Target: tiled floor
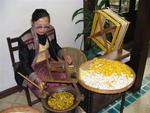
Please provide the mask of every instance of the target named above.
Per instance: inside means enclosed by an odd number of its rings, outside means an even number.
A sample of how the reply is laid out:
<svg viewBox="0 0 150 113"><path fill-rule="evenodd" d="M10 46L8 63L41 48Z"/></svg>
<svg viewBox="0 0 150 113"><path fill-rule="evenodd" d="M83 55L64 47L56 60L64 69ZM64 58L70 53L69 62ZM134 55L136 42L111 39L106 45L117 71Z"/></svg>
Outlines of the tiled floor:
<svg viewBox="0 0 150 113"><path fill-rule="evenodd" d="M0 100L0 110L4 109L8 107L20 105L27 105L27 103L24 91L20 92L18 92L9 96L4 98ZM43 112L44 111L42 105L41 107L41 103L38 103L33 106L33 107L38 109L39 110ZM36 98L33 96L32 94L32 98Z"/></svg>
<svg viewBox="0 0 150 113"><path fill-rule="evenodd" d="M142 88L141 88L143 91L138 94L142 95L140 97L136 99L136 101L132 103L127 107L124 109L124 113L150 113L150 48L149 50L149 58L147 60L145 71L144 76L145 74L144 80L143 78ZM144 91L146 92L144 94L143 90Z"/></svg>
<svg viewBox="0 0 150 113"><path fill-rule="evenodd" d="M134 93L127 93L126 95L125 102L124 106L125 106L123 113L150 113L150 98L149 100L150 96L150 45L149 47L149 51L147 59L146 64L144 75L142 83L141 90ZM120 109L120 102L121 100L119 99L117 100L105 108L98 112L99 113L119 113Z"/></svg>
<svg viewBox="0 0 150 113"><path fill-rule="evenodd" d="M124 113L150 113L146 111L150 111L150 100L148 99L150 96L150 74L149 74L143 78L142 86L140 90L141 91L138 91L134 93L126 93L126 96L124 105L125 109L124 108ZM120 109L120 105L121 99L118 99L107 107L98 112L99 113L119 113ZM142 110L144 109L145 111Z"/></svg>
<svg viewBox="0 0 150 113"><path fill-rule="evenodd" d="M141 90L140 92L136 92L135 94L131 94L131 93L126 95L126 101L125 106L124 113L150 113L150 70L149 72L150 67L150 51L149 53L147 60L144 76L144 77L142 85ZM0 99L0 112L3 109L13 106L20 105L27 105L27 103L25 95L23 91L22 92L18 92L2 99ZM119 103L119 100L117 100L106 108L99 112L97 113L118 113L118 112L120 108L118 107L120 107L118 103ZM44 112L44 110L41 104L42 103L39 103L33 106L33 107L41 111L42 112ZM35 99L34 95L32 98L34 97ZM149 52L150 50L149 48ZM81 113L81 111L79 112Z"/></svg>

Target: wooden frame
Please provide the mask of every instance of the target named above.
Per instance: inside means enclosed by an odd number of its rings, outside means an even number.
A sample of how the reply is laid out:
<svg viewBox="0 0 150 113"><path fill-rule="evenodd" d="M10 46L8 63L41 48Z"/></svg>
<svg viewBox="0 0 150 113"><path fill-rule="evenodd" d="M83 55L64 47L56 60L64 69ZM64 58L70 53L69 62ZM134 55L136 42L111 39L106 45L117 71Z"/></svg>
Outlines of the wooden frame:
<svg viewBox="0 0 150 113"><path fill-rule="evenodd" d="M112 50L116 50L121 48L124 37L126 32L129 25L129 22L127 20L123 19L118 15L115 13L110 9L106 9L102 10L97 10L95 13L95 14L94 18L91 32L90 37L105 53L108 53L112 51Z"/></svg>

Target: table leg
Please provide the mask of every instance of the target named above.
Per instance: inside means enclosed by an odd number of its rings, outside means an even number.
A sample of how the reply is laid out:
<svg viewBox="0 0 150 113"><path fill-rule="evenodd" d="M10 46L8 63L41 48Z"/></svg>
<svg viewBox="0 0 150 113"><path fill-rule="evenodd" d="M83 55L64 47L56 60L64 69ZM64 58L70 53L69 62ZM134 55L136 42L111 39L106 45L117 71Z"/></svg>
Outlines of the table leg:
<svg viewBox="0 0 150 113"><path fill-rule="evenodd" d="M123 93L121 97L121 102L120 113L123 113L124 106L125 98L126 93Z"/></svg>

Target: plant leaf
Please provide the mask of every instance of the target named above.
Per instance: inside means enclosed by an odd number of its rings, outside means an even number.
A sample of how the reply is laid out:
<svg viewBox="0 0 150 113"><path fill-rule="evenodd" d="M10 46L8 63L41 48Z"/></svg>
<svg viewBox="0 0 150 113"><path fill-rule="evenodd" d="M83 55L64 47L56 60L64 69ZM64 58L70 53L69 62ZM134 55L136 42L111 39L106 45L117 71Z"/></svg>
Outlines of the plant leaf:
<svg viewBox="0 0 150 113"><path fill-rule="evenodd" d="M84 22L84 20L79 20L74 23L77 24L81 22Z"/></svg>
<svg viewBox="0 0 150 113"><path fill-rule="evenodd" d="M83 36L83 33L78 33L75 39L75 41L80 37L81 37L82 34Z"/></svg>
<svg viewBox="0 0 150 113"><path fill-rule="evenodd" d="M72 20L73 21L76 16L82 13L83 13L84 9L85 8L81 8L77 10L73 13Z"/></svg>
<svg viewBox="0 0 150 113"><path fill-rule="evenodd" d="M98 10L103 8L103 6L105 6L107 2L107 0L103 0L98 4L97 4L95 9Z"/></svg>

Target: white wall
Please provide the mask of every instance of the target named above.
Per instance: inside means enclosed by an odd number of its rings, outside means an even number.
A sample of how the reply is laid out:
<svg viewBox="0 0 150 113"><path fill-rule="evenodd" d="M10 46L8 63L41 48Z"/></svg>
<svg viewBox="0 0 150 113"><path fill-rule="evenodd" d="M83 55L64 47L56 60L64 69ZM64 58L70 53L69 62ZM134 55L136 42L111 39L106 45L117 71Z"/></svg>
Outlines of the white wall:
<svg viewBox="0 0 150 113"><path fill-rule="evenodd" d="M76 25L72 22L71 18L74 11L82 7L83 5L83 1L81 0L0 0L0 46L1 50L0 57L0 91L7 89L16 85L12 69L10 57L8 50L8 46L7 44L6 37L10 36L11 37L15 37L20 35L26 30L30 27L31 13L37 8L45 8L50 13L51 19L51 24L55 26L58 43L63 47L66 46L75 47L79 48L80 42L80 40L77 40L77 42L74 42L74 38L75 38L77 33L81 32L83 26L80 24ZM83 17L78 17L81 18Z"/></svg>

